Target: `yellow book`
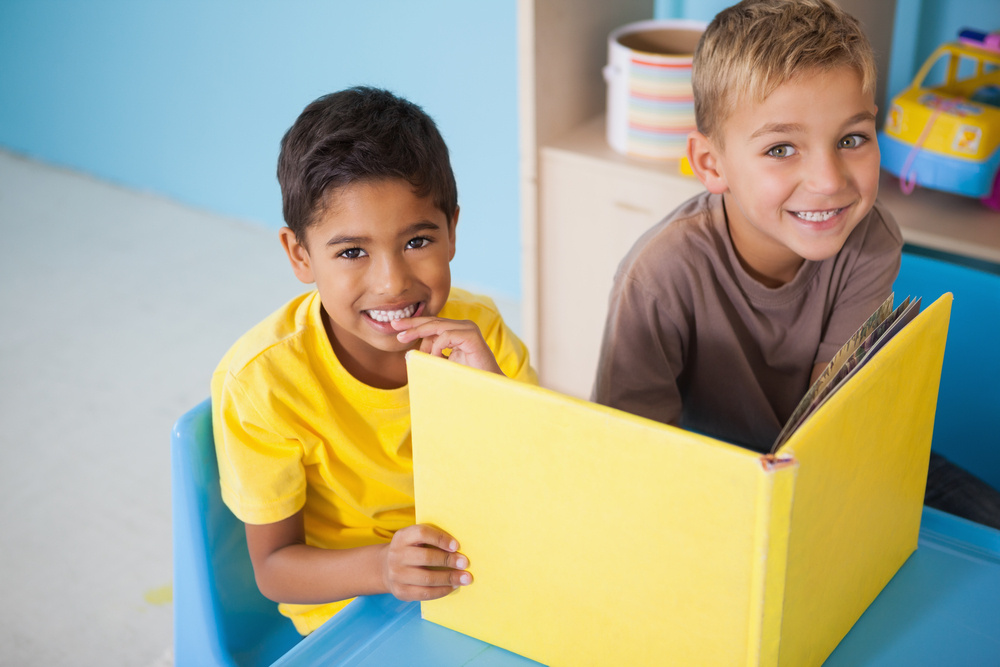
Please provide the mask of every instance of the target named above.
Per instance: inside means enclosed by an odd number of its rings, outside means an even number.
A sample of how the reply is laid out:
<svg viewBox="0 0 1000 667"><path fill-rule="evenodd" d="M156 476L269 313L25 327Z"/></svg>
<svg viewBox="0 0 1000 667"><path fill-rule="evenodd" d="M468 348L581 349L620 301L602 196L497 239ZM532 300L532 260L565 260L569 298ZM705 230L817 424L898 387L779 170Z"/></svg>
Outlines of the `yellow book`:
<svg viewBox="0 0 1000 667"><path fill-rule="evenodd" d="M916 547L938 385L952 297L946 294L911 321L801 425L772 457L632 415L415 352L408 354L417 521L437 525L457 537L470 560L475 583L442 599L421 604L424 618L549 665L820 665Z"/></svg>

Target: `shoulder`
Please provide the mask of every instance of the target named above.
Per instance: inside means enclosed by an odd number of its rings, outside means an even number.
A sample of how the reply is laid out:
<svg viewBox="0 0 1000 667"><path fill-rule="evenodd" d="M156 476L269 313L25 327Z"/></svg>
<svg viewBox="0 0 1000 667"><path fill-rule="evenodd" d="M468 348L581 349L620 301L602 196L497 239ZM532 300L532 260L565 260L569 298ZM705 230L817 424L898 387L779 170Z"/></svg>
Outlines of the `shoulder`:
<svg viewBox="0 0 1000 667"><path fill-rule="evenodd" d="M500 313L493 299L487 296L473 293L457 287L452 287L447 301L439 315L449 319L466 319L474 321L500 319Z"/></svg>
<svg viewBox="0 0 1000 667"><path fill-rule="evenodd" d="M891 239L892 243L901 247L903 243L902 233L895 218L889 210L877 199L868 217L873 228L873 235L885 237Z"/></svg>
<svg viewBox="0 0 1000 667"><path fill-rule="evenodd" d="M220 362L215 371L216 375L223 373L233 375L239 375L248 368L259 364L274 355L294 358L302 356L302 352L309 343L302 338L314 332L317 326L322 327L319 317L320 309L318 292L312 291L294 298L272 313L244 334L234 343Z"/></svg>
<svg viewBox="0 0 1000 667"><path fill-rule="evenodd" d="M448 319L472 321L478 326L486 342L496 354L498 344L497 337L502 335L503 331L506 327L502 316L493 299L487 296L470 292L460 288L452 287L448 300L438 316Z"/></svg>
<svg viewBox="0 0 1000 667"><path fill-rule="evenodd" d="M453 287L448 301L439 314L443 318L473 321L479 328L484 340L491 350L504 374L515 379L537 384L537 377L531 366L527 347L513 331L505 323L493 299L458 288Z"/></svg>
<svg viewBox="0 0 1000 667"><path fill-rule="evenodd" d="M496 351L496 336L502 335L507 326L499 309L493 299L488 296L474 293L457 287L452 287L448 300L439 314L440 317L457 320L468 320L474 322L479 328L488 344Z"/></svg>
<svg viewBox="0 0 1000 667"><path fill-rule="evenodd" d="M891 212L880 202L876 201L874 206L858 225L845 245L845 249L861 254L879 254L901 250L903 243L902 233L897 222Z"/></svg>
<svg viewBox="0 0 1000 667"><path fill-rule="evenodd" d="M642 235L619 265L614 282L621 287L629 283L633 289L643 290L661 296L704 281L713 281L718 272L714 267L728 258L727 245L728 235L720 196L705 192L690 199Z"/></svg>
<svg viewBox="0 0 1000 667"><path fill-rule="evenodd" d="M717 219L722 216L721 197L705 192L690 199L644 233L635 243L623 261L620 270L634 270L638 268L662 267L664 263L674 265L679 260L685 262L719 252L717 241L719 233Z"/></svg>
<svg viewBox="0 0 1000 667"><path fill-rule="evenodd" d="M894 278L901 259L903 240L900 229L894 217L881 203L877 202L872 209L857 225L838 254L825 262L829 267L831 278L835 280L860 280L866 274L878 275L887 274ZM879 281L885 282L884 275Z"/></svg>

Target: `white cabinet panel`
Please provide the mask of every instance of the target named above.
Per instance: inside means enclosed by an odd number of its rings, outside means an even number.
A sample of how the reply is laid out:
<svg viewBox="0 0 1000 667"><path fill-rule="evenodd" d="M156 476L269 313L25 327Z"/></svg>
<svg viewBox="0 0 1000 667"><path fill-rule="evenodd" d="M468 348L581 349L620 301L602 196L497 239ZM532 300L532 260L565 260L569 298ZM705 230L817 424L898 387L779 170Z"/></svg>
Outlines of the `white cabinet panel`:
<svg viewBox="0 0 1000 667"><path fill-rule="evenodd" d="M687 199L704 189L696 179L668 173L662 169L652 169L592 159L579 153L555 148L543 148L541 152L541 179L546 188L539 194L540 219L545 223L539 227L539 345L536 357L542 385L565 393L588 399L592 387L607 308L607 301L617 266L634 243L646 230Z"/></svg>

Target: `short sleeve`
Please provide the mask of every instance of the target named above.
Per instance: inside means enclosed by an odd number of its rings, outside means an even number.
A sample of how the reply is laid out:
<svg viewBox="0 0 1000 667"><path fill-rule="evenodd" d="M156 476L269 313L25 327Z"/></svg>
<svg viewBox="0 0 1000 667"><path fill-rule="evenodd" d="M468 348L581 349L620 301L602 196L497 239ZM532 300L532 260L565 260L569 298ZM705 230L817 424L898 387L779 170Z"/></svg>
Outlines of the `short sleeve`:
<svg viewBox="0 0 1000 667"><path fill-rule="evenodd" d="M216 417L214 431L222 498L225 503L242 522L252 524L269 524L288 518L304 506L306 498L306 478L301 445L297 440L279 435L283 433L295 433L293 428L283 428L273 413L267 419L247 391L234 376L226 374L218 398L218 405L213 406Z"/></svg>
<svg viewBox="0 0 1000 667"><path fill-rule="evenodd" d="M839 278L839 287L833 294L834 300L815 359L815 363L827 363L890 294L901 264L902 236L896 221L884 207L876 205L869 216L867 226L854 247L845 246L845 258L843 271Z"/></svg>
<svg viewBox="0 0 1000 667"><path fill-rule="evenodd" d="M530 363L528 348L498 315L490 333L485 336L488 344L494 352L498 365L507 377L526 383L537 385L538 381L537 375Z"/></svg>
<svg viewBox="0 0 1000 667"><path fill-rule="evenodd" d="M682 368L683 342L674 324L664 319L655 299L634 279L620 275L613 290L601 348L593 396L595 402L664 423L677 425L681 414L682 402L678 382L678 369Z"/></svg>

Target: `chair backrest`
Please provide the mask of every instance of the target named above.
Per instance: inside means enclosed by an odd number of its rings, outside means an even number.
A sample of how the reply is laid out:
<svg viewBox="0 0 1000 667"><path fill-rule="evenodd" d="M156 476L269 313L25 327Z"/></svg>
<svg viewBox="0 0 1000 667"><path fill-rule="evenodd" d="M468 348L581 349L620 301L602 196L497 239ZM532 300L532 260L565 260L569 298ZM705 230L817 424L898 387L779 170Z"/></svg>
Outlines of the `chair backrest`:
<svg viewBox="0 0 1000 667"><path fill-rule="evenodd" d="M290 620L280 614L275 603L263 597L257 588L247 549L244 526L222 503L212 429L211 402L206 400L181 417L173 428L171 441L174 578L174 656L176 665L219 665L245 667L271 664L301 640Z"/></svg>
<svg viewBox="0 0 1000 667"><path fill-rule="evenodd" d="M1000 353L997 342L1000 325L1000 266L984 262L972 263L942 253L916 254L917 249L904 249L901 270L893 287L898 301L908 295L921 297L925 306L945 292L953 292L954 299L941 377L932 444L932 449L973 473L1000 490Z"/></svg>

